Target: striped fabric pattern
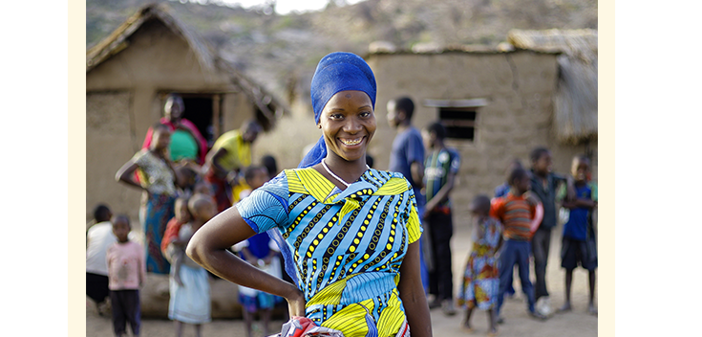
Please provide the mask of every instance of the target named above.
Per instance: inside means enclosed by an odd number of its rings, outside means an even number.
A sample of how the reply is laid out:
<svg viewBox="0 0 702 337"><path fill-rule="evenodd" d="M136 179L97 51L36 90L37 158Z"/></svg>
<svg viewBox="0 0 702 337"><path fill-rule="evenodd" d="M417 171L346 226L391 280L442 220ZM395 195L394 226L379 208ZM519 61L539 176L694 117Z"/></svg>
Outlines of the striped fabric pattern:
<svg viewBox="0 0 702 337"><path fill-rule="evenodd" d="M529 202L524 195L520 196L516 196L510 191L505 197L497 198L493 198L491 206L490 215L500 221L504 227L504 231L503 236L507 239L522 241L527 241L531 240L530 223L534 216L536 206Z"/></svg>
<svg viewBox="0 0 702 337"><path fill-rule="evenodd" d="M397 290L400 267L409 245L419 239L422 231L417 213L414 193L408 181L399 173L368 169L358 180L342 191L313 168L286 170L236 206L242 216L256 232L261 233L272 229L280 234L290 256L285 258L294 262L294 278L307 300L306 316L319 325L343 331L345 337L364 336L394 336L405 321L404 309Z"/></svg>

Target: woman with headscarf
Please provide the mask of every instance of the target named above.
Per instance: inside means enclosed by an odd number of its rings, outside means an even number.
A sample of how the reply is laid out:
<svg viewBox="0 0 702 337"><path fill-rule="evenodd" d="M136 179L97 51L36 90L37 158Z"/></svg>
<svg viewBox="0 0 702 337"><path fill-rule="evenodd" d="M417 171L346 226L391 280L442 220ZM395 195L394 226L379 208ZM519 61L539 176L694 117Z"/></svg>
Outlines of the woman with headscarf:
<svg viewBox="0 0 702 337"><path fill-rule="evenodd" d="M323 135L296 169L285 170L241 202L216 216L196 233L187 248L188 255L215 274L232 282L283 297L287 300L294 325L312 321L316 329L333 329L347 337L376 336L409 336L410 325L414 336L432 336L429 311L420 278L419 239L422 232L411 185L401 174L371 169L366 165L366 149L376 130L374 110L376 91L374 75L363 59L351 53L333 53L324 57L318 65L312 80L311 95L316 122ZM292 277L294 284L273 277L248 264L227 251L233 244L266 231L277 241L284 255L287 273Z"/></svg>

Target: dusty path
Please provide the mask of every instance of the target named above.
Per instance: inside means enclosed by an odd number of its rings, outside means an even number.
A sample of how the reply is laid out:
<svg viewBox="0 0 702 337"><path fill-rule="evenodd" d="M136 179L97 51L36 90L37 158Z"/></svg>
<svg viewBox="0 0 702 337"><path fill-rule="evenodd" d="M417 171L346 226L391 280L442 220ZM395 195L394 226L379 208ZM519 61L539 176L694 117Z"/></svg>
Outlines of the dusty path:
<svg viewBox="0 0 702 337"><path fill-rule="evenodd" d="M543 337L556 336L584 337L589 336L597 336L598 318L587 313L587 272L578 268L574 274L572 302L573 300L573 311L566 314L556 314L545 322L533 320L527 315L525 303L519 298L506 300L503 309L505 324L499 326L499 336L518 336L522 337L539 336ZM432 323L435 337L484 336L487 331L486 313L478 311L474 313L472 320L475 332L469 335L460 330L460 324L463 317L462 312L452 317L444 316L439 309L432 311ZM554 229L547 273L549 291L554 309L563 303L564 295L564 272L560 267L560 235L562 227ZM456 214L456 229L452 244L453 258L454 284L457 289L470 244L470 228L466 215ZM245 336L244 323L240 320L216 320L203 326L203 337L226 337ZM112 336L111 319L98 316L91 303L88 302L86 312L86 337ZM173 322L166 320L148 320L142 322L142 337L159 337L174 336ZM194 336L193 328L189 327L185 330L184 336ZM274 321L271 326L280 326L283 321ZM263 336L262 332L258 332L255 336ZM518 281L514 285L519 290Z"/></svg>

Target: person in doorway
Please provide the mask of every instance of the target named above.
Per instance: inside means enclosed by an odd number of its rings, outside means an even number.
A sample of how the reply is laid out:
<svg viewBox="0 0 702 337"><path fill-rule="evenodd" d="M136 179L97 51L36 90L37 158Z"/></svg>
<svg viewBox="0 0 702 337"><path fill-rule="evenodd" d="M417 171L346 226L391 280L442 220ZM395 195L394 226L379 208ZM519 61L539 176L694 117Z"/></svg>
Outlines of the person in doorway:
<svg viewBox="0 0 702 337"><path fill-rule="evenodd" d="M460 166L460 155L455 149L446 147L444 141L446 137L446 129L441 123L435 122L430 124L421 131L428 153L424 166L425 196L427 201L423 218L425 226L429 231L431 242L433 269L429 274L429 281L430 285L429 292L433 297L433 301L439 302L445 315L454 315L453 290L452 257L450 243L453 233L453 222L450 195L455 183L455 178Z"/></svg>
<svg viewBox="0 0 702 337"><path fill-rule="evenodd" d="M185 106L182 97L174 92L167 95L164 107L164 115L159 122L169 128L172 134L169 149L170 155L169 159L173 162L177 162L181 160L187 160L192 161L200 165L204 164L207 151L207 142L198 129L193 123L183 117ZM149 128L143 142L142 149L149 149L153 138L153 128Z"/></svg>

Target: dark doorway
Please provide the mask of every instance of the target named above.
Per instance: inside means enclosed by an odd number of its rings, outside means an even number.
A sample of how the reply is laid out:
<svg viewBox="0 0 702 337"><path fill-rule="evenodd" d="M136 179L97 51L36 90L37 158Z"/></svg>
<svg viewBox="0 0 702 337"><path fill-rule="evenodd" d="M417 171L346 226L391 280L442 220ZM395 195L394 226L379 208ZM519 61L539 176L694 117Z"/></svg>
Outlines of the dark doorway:
<svg viewBox="0 0 702 337"><path fill-rule="evenodd" d="M184 117L196 125L196 126L200 132L207 141L208 145L208 149L212 147L216 139L214 139L213 116L213 101L212 97L200 96L191 96L184 94L182 95L185 107Z"/></svg>

